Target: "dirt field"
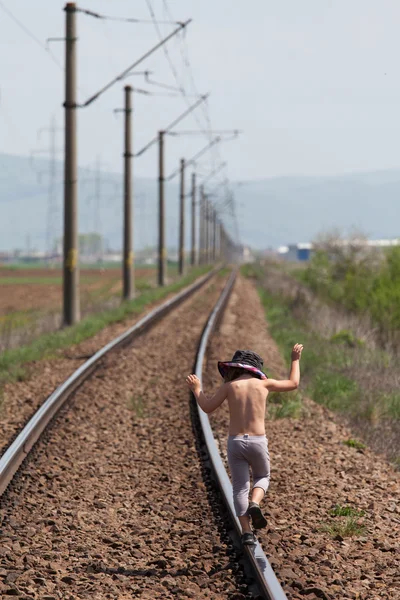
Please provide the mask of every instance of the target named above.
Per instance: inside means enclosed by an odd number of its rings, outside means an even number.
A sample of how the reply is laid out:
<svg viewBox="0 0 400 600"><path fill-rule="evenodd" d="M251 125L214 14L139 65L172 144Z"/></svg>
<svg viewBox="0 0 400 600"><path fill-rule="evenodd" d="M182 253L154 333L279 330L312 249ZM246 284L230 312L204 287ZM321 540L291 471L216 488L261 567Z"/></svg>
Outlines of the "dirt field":
<svg viewBox="0 0 400 600"><path fill-rule="evenodd" d="M18 313L30 311L41 311L57 310L61 309L62 297L62 272L57 269L12 269L0 267L0 322L2 317L9 316L13 313ZM118 294L121 290L121 273L120 268L114 269L88 269L80 271L80 287L81 301L83 305L95 303L112 295ZM142 280L147 278L150 284L155 278L155 270L149 269L137 269L136 277Z"/></svg>

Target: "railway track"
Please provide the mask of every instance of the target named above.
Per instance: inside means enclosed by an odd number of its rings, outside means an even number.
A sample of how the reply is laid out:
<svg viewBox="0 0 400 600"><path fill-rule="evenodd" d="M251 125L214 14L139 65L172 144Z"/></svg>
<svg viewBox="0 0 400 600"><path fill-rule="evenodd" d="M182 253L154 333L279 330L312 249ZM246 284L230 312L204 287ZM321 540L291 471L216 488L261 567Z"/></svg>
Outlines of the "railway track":
<svg viewBox="0 0 400 600"><path fill-rule="evenodd" d="M174 597L251 598L248 585L238 564L238 554L225 532L239 525L233 513L229 480L215 445L207 416L198 411L204 434L197 432L196 444L186 437L187 418L180 419L182 391L178 391L175 372L177 359L183 349L188 354L197 350L196 373L201 376L205 347L223 311L234 282L233 274L213 309L209 310L219 294L210 274L139 321L135 326L106 346L83 365L49 397L0 460L0 492L5 493L2 499L2 535L6 552L0 553L0 574L3 578L4 595L23 595L27 598L165 598ZM257 546L243 551L256 580L258 597L279 600L285 596L261 548ZM221 511L220 500L215 499L214 485L205 466L209 459L228 508L222 516L210 513L210 503ZM55 424L44 434L45 440L36 445L32 459L23 462L56 414L72 395L71 406L56 417ZM124 393L131 388L130 414L126 412L126 401L118 405L121 415L111 405L114 397ZM193 461L195 446L198 454L203 455L202 434L209 455L199 468ZM154 365L164 363L164 381L161 389L153 382L158 373ZM190 370L185 356L179 387L186 371ZM123 366L131 364L135 376L127 373ZM196 295L202 286L208 286L207 294ZM197 338L204 328L198 348L192 338ZM172 397L179 394L178 405L172 406ZM154 408L161 414L142 415ZM84 439L85 447L77 452L77 445ZM195 319L196 325L192 333L187 328ZM168 341L173 342L181 345L175 350ZM142 392L146 397L146 408L142 402ZM93 401L93 410L85 401ZM150 379L143 365L150 369Z"/></svg>

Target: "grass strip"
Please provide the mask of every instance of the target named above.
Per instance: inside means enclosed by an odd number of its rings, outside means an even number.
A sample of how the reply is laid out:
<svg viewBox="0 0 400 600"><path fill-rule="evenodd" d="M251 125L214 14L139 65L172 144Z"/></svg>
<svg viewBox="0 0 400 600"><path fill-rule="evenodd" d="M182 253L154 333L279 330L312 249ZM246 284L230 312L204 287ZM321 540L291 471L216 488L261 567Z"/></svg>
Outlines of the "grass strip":
<svg viewBox="0 0 400 600"><path fill-rule="evenodd" d="M27 376L24 366L30 363L52 355L58 350L78 344L87 339L92 337L108 325L123 321L129 316L141 313L149 305L163 299L171 293L175 293L192 283L196 279L210 270L209 265L193 269L186 277L164 287L147 290L131 301L122 303L119 307L88 316L75 325L58 331L42 335L32 343L22 347L5 351L0 356L0 385L10 381L21 380Z"/></svg>
<svg viewBox="0 0 400 600"><path fill-rule="evenodd" d="M34 276L15 277L7 276L0 276L0 286L15 285L62 285L62 276L53 276L51 275L47 277L45 276L36 277ZM94 275L81 275L80 279L80 283L94 283L99 279Z"/></svg>
<svg viewBox="0 0 400 600"><path fill-rule="evenodd" d="M288 351L296 342L303 343L305 350L302 360L301 368L302 374L302 390L315 401L326 406L331 409L345 412L351 411L360 395L359 385L341 372L343 365L343 348L336 343L328 341L309 329L306 323L294 318L291 312L290 302L280 296L276 296L267 291L263 285L263 270L254 265L247 265L242 271L245 276L255 279L258 291L265 313L270 333L285 357L290 356Z"/></svg>

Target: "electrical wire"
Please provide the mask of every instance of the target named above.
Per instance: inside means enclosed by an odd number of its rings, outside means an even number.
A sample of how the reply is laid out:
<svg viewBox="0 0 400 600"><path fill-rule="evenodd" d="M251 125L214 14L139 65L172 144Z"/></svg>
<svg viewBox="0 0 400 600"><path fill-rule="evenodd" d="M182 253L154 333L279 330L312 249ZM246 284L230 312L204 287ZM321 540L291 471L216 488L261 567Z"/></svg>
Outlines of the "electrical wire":
<svg viewBox="0 0 400 600"><path fill-rule="evenodd" d="M178 73L166 47L163 47L164 52L170 67L179 89L181 90L182 96L187 104L189 105L187 96L186 92L182 86ZM146 3L159 38L161 39L162 35L150 0L146 0ZM193 115L200 129L204 135L210 139L210 135L206 131L195 112Z"/></svg>
<svg viewBox="0 0 400 600"><path fill-rule="evenodd" d="M152 24L153 22L152 20L140 19L136 18L116 17L107 15L103 15L87 9L77 7L76 11L84 14L98 19L111 21L118 22L122 22L138 24ZM182 25L182 22L178 21L157 21L158 24L169 25Z"/></svg>
<svg viewBox="0 0 400 600"><path fill-rule="evenodd" d="M195 94L199 94L195 81L193 73L193 68L190 61L187 40L184 30L181 36L177 36L181 42L180 49L182 58L182 62L185 67L190 80L192 89ZM212 136L212 127L209 104L207 99L201 107L206 124L205 128L200 124L196 114L194 115L200 128L211 142ZM235 230L237 242L239 243L239 234L237 217L234 205L234 197L229 185L229 181L226 177L221 184L225 186L226 195L230 197L232 206L231 213L233 229ZM217 169L216 165L223 162L220 153L220 144L213 145L212 153L214 159L212 168ZM167 49L164 49L166 56L178 85L181 89L182 86L175 68L169 55ZM173 21L173 17L169 9L167 0L163 0L164 15ZM150 0L146 0L149 9L154 22L155 16ZM160 31L157 26L158 35L160 36ZM206 134L203 129L208 129Z"/></svg>
<svg viewBox="0 0 400 600"><path fill-rule="evenodd" d="M184 31L180 37L179 35L179 40L181 40L181 45L180 49L183 63L185 65L194 93L198 93L198 92L193 73L193 68L190 62L187 38ZM206 124L207 129L211 132L212 127L209 104L207 100L201 107ZM214 168L216 168L216 165L222 162L222 159L219 146L215 146L212 150L211 154ZM167 0L163 0L164 11L164 15L171 19L173 18L168 6ZM211 139L211 133L209 134Z"/></svg>
<svg viewBox="0 0 400 600"><path fill-rule="evenodd" d="M191 81L192 87L195 93L199 93L198 92L194 78L192 66L190 62L187 41L184 32L181 38L182 42L181 47L181 54L183 63L186 67ZM202 106L202 108L206 122L207 120L208 129L212 129L209 106L207 103ZM169 18L173 18L168 6L167 0L163 0L164 12ZM217 147L215 150L220 151Z"/></svg>
<svg viewBox="0 0 400 600"><path fill-rule="evenodd" d="M0 6L3 10L34 42L41 47L56 65L62 70L64 70L63 66L59 62L49 49L20 21L4 4L1 0L0 1Z"/></svg>

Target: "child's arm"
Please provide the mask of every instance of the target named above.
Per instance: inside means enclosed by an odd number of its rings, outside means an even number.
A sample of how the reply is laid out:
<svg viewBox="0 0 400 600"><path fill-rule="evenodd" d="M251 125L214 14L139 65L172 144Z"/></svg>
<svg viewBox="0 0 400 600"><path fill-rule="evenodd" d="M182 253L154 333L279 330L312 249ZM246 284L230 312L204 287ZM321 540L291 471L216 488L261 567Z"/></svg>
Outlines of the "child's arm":
<svg viewBox="0 0 400 600"><path fill-rule="evenodd" d="M192 374L187 377L186 381L188 385L192 391L198 403L204 412L209 413L213 412L217 408L223 403L227 396L227 384L223 384L218 390L212 398L208 399L205 395L201 388L200 381L197 376Z"/></svg>
<svg viewBox="0 0 400 600"><path fill-rule="evenodd" d="M265 385L269 391L281 391L281 392L294 390L298 388L300 381L300 362L301 354L303 349L303 345L299 344L295 344L292 350L292 360L290 374L288 380L282 380L282 381L271 379L267 379Z"/></svg>

